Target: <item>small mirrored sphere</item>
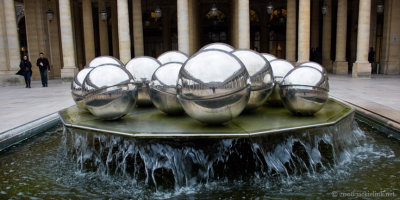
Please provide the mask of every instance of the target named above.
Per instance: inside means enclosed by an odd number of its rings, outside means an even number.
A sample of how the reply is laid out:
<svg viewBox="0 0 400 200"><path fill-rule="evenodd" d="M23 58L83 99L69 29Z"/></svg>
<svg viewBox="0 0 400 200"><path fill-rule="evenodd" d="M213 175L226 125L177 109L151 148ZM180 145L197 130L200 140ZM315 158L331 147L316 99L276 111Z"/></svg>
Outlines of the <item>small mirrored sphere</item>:
<svg viewBox="0 0 400 200"><path fill-rule="evenodd" d="M122 62L116 58L111 56L99 56L90 61L88 65L86 66L92 68L107 64L113 64L119 66L124 66Z"/></svg>
<svg viewBox="0 0 400 200"><path fill-rule="evenodd" d="M275 84L272 94L270 96L267 100L267 104L273 106L278 106L276 107L283 106L283 105L281 101L280 94L279 95L280 86L279 85L288 72L294 68L294 66L289 62L285 60L281 59L275 59L270 62L271 67L273 72Z"/></svg>
<svg viewBox="0 0 400 200"><path fill-rule="evenodd" d="M178 98L185 112L191 117L204 123L211 124L218 124L227 122L236 117L241 113L247 104L250 94L250 78L248 73L242 62L236 56L221 50L203 50L192 56L182 67L179 74L177 88Z"/></svg>
<svg viewBox="0 0 400 200"><path fill-rule="evenodd" d="M326 78L322 72L312 67L306 66L300 66L291 70L284 78L280 85L280 95L284 106L294 114L299 115L312 115L320 110L325 104L328 98L329 87L325 84Z"/></svg>
<svg viewBox="0 0 400 200"><path fill-rule="evenodd" d="M130 73L134 79L137 86L138 92L137 106L151 106L152 102L149 93L149 84L151 80L153 74L157 68L161 66L160 62L154 58L146 56L139 56L141 57L136 57L131 60L127 63L125 67Z"/></svg>
<svg viewBox="0 0 400 200"><path fill-rule="evenodd" d="M71 84L71 94L73 99L79 108L85 109L84 98L85 95L84 94L83 90L82 85L87 75L93 68L85 68L83 69L77 73L73 80Z"/></svg>
<svg viewBox="0 0 400 200"><path fill-rule="evenodd" d="M264 56L264 58L268 60L270 63L273 59L274 60L278 59L273 55L266 53L262 53L262 56Z"/></svg>
<svg viewBox="0 0 400 200"><path fill-rule="evenodd" d="M85 106L89 111L89 112L95 116L105 120L113 120L118 119L129 113L136 103L137 95L137 87L135 86L133 78L126 69L115 65L108 64L99 66L90 71L83 82L83 88L86 93L84 100Z"/></svg>
<svg viewBox="0 0 400 200"><path fill-rule="evenodd" d="M170 114L178 114L183 112L183 109L177 97L176 87L178 79L179 72L182 66L182 63L174 62L170 62L163 65L156 70L152 76L152 80L149 85L150 89L150 96L153 103L159 110L165 113Z"/></svg>
<svg viewBox="0 0 400 200"><path fill-rule="evenodd" d="M231 52L235 50L233 46L223 43L213 43L206 45L200 49L200 51L203 50L215 49L220 50L227 52Z"/></svg>
<svg viewBox="0 0 400 200"><path fill-rule="evenodd" d="M160 55L157 59L161 64L165 64L171 62L177 62L184 63L189 57L185 53L178 51L169 51Z"/></svg>
<svg viewBox="0 0 400 200"><path fill-rule="evenodd" d="M326 70L323 66L318 63L310 61L306 62L304 62L299 64L298 66L307 66L312 67L322 72L323 74L326 79L324 83L325 86L323 87L327 87L329 90L329 85L328 83L329 79L328 74Z"/></svg>
<svg viewBox="0 0 400 200"><path fill-rule="evenodd" d="M247 110L256 108L264 104L267 99L270 95L274 86L274 81L272 71L269 62L260 54L252 50L245 49L239 49L241 50L236 50L231 53L236 56L237 56L242 63L243 63L249 74L251 82L251 89L250 98L246 107Z"/></svg>

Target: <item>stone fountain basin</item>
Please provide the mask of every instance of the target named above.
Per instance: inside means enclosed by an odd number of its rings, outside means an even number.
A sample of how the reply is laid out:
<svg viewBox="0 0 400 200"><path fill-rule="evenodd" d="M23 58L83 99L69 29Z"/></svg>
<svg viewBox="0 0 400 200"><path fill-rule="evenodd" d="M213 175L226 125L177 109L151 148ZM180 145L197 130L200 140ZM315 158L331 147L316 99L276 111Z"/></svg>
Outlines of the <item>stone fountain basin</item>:
<svg viewBox="0 0 400 200"><path fill-rule="evenodd" d="M354 113L354 109L335 99L330 98L322 109L312 116L295 116L283 107L261 107L250 112L244 112L238 117L223 125L213 126L203 124L191 118L187 115L173 116L165 114L153 107L143 108L138 107L134 109L128 114L119 120L111 121L102 120L92 115L87 111L74 106L70 107L59 112L62 123L67 127L112 134L128 137L139 138L239 138L254 137L284 132L305 129L328 126L332 126L349 116L352 120Z"/></svg>

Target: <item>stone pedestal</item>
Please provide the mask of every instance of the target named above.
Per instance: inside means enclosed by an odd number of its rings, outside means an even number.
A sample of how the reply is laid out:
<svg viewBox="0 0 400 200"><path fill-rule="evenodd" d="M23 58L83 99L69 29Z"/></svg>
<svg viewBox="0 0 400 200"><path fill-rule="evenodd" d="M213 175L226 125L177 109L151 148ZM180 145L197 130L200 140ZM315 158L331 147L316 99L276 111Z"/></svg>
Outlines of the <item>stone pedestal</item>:
<svg viewBox="0 0 400 200"><path fill-rule="evenodd" d="M310 5L310 0L299 0L299 15L298 36L298 64L307 61L309 61L310 49Z"/></svg>
<svg viewBox="0 0 400 200"><path fill-rule="evenodd" d="M286 39L286 58L289 62L294 63L296 62L296 1L287 1L287 10Z"/></svg>
<svg viewBox="0 0 400 200"><path fill-rule="evenodd" d="M246 49L250 48L250 23L249 14L250 10L249 5L249 0L238 0L238 47L241 49L245 48Z"/></svg>
<svg viewBox="0 0 400 200"><path fill-rule="evenodd" d="M82 0L82 7L83 25L84 41L85 57L85 61L86 65L95 57L95 53L94 34L93 22L92 11L92 5L91 0Z"/></svg>
<svg viewBox="0 0 400 200"><path fill-rule="evenodd" d="M352 76L355 78L370 78L371 76L371 63L370 63L367 61L359 61L361 62L355 61L357 62L353 63L353 71Z"/></svg>
<svg viewBox="0 0 400 200"><path fill-rule="evenodd" d="M188 0L177 0L177 18L178 22L177 26L178 30L178 50L183 52L189 55L190 51L189 44L189 14L188 12L189 8L189 4Z"/></svg>
<svg viewBox="0 0 400 200"><path fill-rule="evenodd" d="M348 74L348 62L346 61L335 61L333 64L333 73L336 74L344 74L342 75Z"/></svg>
<svg viewBox="0 0 400 200"><path fill-rule="evenodd" d="M70 0L59 0L60 25L61 38L61 42L63 51L62 50L63 64L63 68L61 71L61 80L70 82L69 81L73 80L74 76L77 71L77 69L75 66L75 53L73 39L72 26L71 15L71 11Z"/></svg>
<svg viewBox="0 0 400 200"><path fill-rule="evenodd" d="M143 36L142 17L142 11L141 0L133 0L132 3L132 7L133 15L132 13L133 19L133 34L134 52L135 56L143 56L144 54L144 45Z"/></svg>

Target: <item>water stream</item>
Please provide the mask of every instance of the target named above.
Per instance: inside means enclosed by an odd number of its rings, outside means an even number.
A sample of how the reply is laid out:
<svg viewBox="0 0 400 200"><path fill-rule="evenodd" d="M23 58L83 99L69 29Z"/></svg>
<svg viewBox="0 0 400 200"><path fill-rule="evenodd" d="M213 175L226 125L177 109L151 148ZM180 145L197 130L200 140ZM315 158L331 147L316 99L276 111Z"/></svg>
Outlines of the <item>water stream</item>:
<svg viewBox="0 0 400 200"><path fill-rule="evenodd" d="M172 198L176 199L275 198L279 199L292 198L308 199L317 197L322 199L333 198L337 195L354 195L364 192L384 192L399 198L400 192L400 141L390 139L369 127L351 120L345 120L336 126L244 139L219 139L139 140L112 135L88 132L80 130L59 128L55 131L49 132L0 153L0 199L16 198L49 199L71 198L76 199L110 198L117 199L159 199Z"/></svg>

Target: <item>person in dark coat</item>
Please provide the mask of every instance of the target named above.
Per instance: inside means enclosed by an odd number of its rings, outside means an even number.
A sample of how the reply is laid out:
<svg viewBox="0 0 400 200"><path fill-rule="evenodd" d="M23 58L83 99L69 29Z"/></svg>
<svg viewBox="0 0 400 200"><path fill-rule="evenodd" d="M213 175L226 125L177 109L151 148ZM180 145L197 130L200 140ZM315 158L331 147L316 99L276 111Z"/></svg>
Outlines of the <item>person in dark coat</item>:
<svg viewBox="0 0 400 200"><path fill-rule="evenodd" d="M27 88L31 88L31 83L32 69L31 71L32 66L30 60L29 62L27 55L23 56L23 60L20 63L20 71L19 73L23 75L25 79L26 87Z"/></svg>
<svg viewBox="0 0 400 200"><path fill-rule="evenodd" d="M47 72L50 72L50 67L48 59L44 57L44 53L41 52L39 55L40 56L37 60L37 61L36 65L38 66L40 71L42 84L43 87L48 87L48 83Z"/></svg>

